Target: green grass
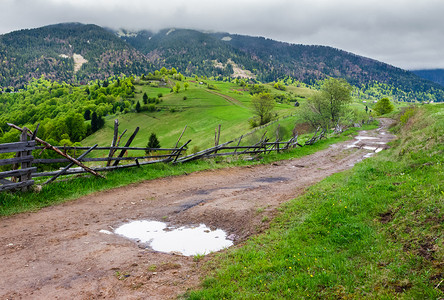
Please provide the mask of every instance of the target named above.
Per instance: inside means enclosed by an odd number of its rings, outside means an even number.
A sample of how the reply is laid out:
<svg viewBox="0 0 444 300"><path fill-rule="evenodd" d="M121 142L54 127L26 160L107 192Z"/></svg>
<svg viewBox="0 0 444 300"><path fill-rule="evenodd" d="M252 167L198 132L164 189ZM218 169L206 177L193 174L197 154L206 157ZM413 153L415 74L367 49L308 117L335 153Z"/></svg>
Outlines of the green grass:
<svg viewBox="0 0 444 300"><path fill-rule="evenodd" d="M129 113L106 117L105 127L82 141L82 145L91 145L97 143L102 146L110 145L113 135L114 119L119 119L119 131L128 130L123 142L139 125L140 131L131 145L142 147L146 146L150 134L154 132L158 137L162 147L173 147L185 126L188 126L182 139L182 143L192 139L190 146L203 149L214 145L214 130L221 124L221 132L220 143L237 138L241 135L251 131L248 119L252 118L253 114L250 108L251 97L248 91L232 83L205 80L218 89L213 91L231 98L236 101L227 101L224 97L212 93L206 86L191 82L187 91L182 90L178 93L170 93L168 88L155 88L148 85L137 86L135 101L142 101L142 95L146 92L149 97L155 96L161 91L163 95L162 102L156 105L161 111L153 112ZM293 114L299 110L291 104L277 104L275 110L279 118ZM311 89L291 87L300 90L298 94L309 95ZM287 126L286 130L290 132L295 123L286 122L281 126ZM275 93L282 93L273 89ZM187 99L183 100L185 95Z"/></svg>
<svg viewBox="0 0 444 300"><path fill-rule="evenodd" d="M54 182L48 185L43 186L41 193L34 192L0 193L0 216L5 216L30 211L34 211L44 207L53 205L75 199L92 193L143 181L164 177L181 175L197 171L232 167L237 166L260 164L266 164L275 161L295 158L305 156L326 148L332 144L349 139L357 133L358 128L352 128L339 136L333 136L327 139L321 141L312 146L308 146L294 149L284 152L278 153L273 152L264 156L258 161L252 161L236 160L231 157L224 159L215 159L195 161L187 163L174 165L168 164L159 164L147 165L137 168L123 169L105 173L106 179L87 176L72 177L68 180ZM376 126L368 125L366 129L374 128Z"/></svg>
<svg viewBox="0 0 444 300"><path fill-rule="evenodd" d="M187 294L187 299L439 299L444 297L443 281L444 277L444 236L442 228L444 221L444 105L425 106L417 110L404 125L395 127L400 137L390 149L360 163L353 169L330 177L309 189L306 194L284 205L267 233L252 238L242 245L222 253L208 265L209 275L203 283L201 289Z"/></svg>

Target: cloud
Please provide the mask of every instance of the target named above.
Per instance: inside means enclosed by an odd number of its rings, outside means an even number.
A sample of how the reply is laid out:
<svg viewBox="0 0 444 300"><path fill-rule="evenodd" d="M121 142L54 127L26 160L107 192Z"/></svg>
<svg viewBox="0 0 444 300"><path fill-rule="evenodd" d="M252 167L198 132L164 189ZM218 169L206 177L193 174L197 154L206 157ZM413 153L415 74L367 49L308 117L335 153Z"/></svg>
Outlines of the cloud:
<svg viewBox="0 0 444 300"><path fill-rule="evenodd" d="M155 30L170 27L199 29L262 36L292 43L328 45L389 63L402 68L444 68L444 58L441 53L444 43L444 36L439 32L444 26L442 15L444 8L444 1L438 0L383 0L362 0L358 1L344 0L228 0L221 1L207 0L189 0L185 2L177 0L125 0L2 0L0 33L64 22L74 22L91 23L112 28L145 29Z"/></svg>

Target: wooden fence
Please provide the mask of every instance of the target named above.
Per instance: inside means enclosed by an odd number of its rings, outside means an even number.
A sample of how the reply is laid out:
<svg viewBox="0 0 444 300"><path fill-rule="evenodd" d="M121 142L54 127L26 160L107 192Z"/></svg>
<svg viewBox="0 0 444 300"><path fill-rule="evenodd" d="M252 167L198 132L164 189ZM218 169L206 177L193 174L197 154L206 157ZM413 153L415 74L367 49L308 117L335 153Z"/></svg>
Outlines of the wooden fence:
<svg viewBox="0 0 444 300"><path fill-rule="evenodd" d="M0 172L0 191L11 190L25 190L34 184L34 180L32 180L32 173L36 171L37 167L32 167L33 157L31 154L35 147L35 139L28 140L26 133L21 135L20 142L3 144L0 144L0 153L16 153L14 158L2 159L0 161L0 166L12 165L12 170L8 171Z"/></svg>
<svg viewBox="0 0 444 300"><path fill-rule="evenodd" d="M176 164L199 159L223 156L253 155L262 154L289 149L300 145L297 140L297 135L285 142L279 140L279 127L276 132L276 141L271 141L263 136L256 144L248 146L240 146L243 137L238 138L236 147L231 145L234 141L219 144L221 126L215 132L215 146L208 149L183 156L191 139L179 147L179 143L187 127L185 127L173 148L157 148L129 147L140 129L138 127L128 139L124 147L118 146L126 130L119 136L118 131L118 120L115 120L113 141L109 147L99 147L97 144L91 147L77 147L53 146L37 137L38 125L36 130L32 132L25 128L21 128L12 124L10 126L22 132L20 142L0 145L0 153L15 152L16 158L0 160L0 165L13 164L12 170L0 173L0 191L15 189L26 189L35 183L31 178L42 177L50 177L42 185L48 184L61 176L79 174L88 172L96 176L104 177L99 172L125 168L138 167L149 164L162 163L171 163ZM30 152L35 151L37 157L44 151L49 151L48 149L55 151L62 157L58 158L34 158ZM37 166L44 166L50 164L62 164L67 163L64 168L49 171L37 172ZM85 157L96 150L108 153L101 158L97 153L91 157ZM137 151L138 155L129 155L129 151ZM44 146L36 146L36 142L37 142ZM126 164L119 164L123 162L131 162ZM71 168L76 164L77 168ZM88 163L88 167L83 163Z"/></svg>

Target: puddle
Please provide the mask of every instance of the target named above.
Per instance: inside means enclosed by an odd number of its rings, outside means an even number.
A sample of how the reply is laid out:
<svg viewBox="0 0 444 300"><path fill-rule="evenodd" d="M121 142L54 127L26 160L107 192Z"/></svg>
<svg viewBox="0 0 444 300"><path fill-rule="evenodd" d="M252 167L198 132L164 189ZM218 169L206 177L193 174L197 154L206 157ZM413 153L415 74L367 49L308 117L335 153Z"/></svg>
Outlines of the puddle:
<svg viewBox="0 0 444 300"><path fill-rule="evenodd" d="M255 181L260 182L264 182L268 183L279 182L287 181L290 179L283 177L268 177L264 178L260 178Z"/></svg>
<svg viewBox="0 0 444 300"><path fill-rule="evenodd" d="M357 145L363 140L376 140L380 139L378 137L360 136L355 136L355 140L352 144L346 145L346 148L360 148L361 146ZM377 148L378 147L365 146L361 148L363 148L367 150L375 151ZM387 144L384 142L378 142L374 141L376 142L370 142L368 143L377 144Z"/></svg>
<svg viewBox="0 0 444 300"><path fill-rule="evenodd" d="M140 220L142 221L133 221L122 225L115 230L114 233L145 244L150 248L156 251L167 253L180 253L185 256L202 255L208 254L212 252L218 251L233 245L232 241L227 239L227 235L222 229L212 230L203 224L193 227L179 227L181 228L169 227L166 223L155 221Z"/></svg>
<svg viewBox="0 0 444 300"><path fill-rule="evenodd" d="M377 147L368 146L364 146L361 148L368 150L373 151L377 150Z"/></svg>
<svg viewBox="0 0 444 300"><path fill-rule="evenodd" d="M187 203L184 204L180 206L180 209L175 210L175 213L179 213L185 211L198 205L206 202L209 199L204 199L202 200L198 200Z"/></svg>
<svg viewBox="0 0 444 300"><path fill-rule="evenodd" d="M361 140L372 139L380 139L376 137L362 136L355 136L355 139Z"/></svg>

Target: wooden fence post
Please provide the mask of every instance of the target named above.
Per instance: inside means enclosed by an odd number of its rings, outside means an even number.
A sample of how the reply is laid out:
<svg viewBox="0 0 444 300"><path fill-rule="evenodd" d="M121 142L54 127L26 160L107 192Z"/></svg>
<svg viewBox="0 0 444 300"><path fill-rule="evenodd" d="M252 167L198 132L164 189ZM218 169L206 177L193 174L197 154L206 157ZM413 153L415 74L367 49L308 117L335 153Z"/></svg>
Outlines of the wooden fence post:
<svg viewBox="0 0 444 300"><path fill-rule="evenodd" d="M111 162L111 158L112 158L115 152L114 146L115 148L116 146L116 145L118 137L118 128L119 124L118 119L115 119L114 124L114 132L113 139L111 145L111 147L109 151L107 164L106 165L107 167L110 166Z"/></svg>
<svg viewBox="0 0 444 300"><path fill-rule="evenodd" d="M134 132L130 137L124 147L129 147L133 140L137 134L139 130L139 126L138 128L137 126ZM119 158L123 157L123 156L126 151L127 150L123 149L117 158ZM120 160L116 160L113 165L113 166L117 166L119 164Z"/></svg>
<svg viewBox="0 0 444 300"><path fill-rule="evenodd" d="M19 180L20 182L24 182L32 179L32 174L29 172L26 173L21 175ZM23 142L27 142L28 140L27 134L28 130L26 127L24 127L20 137L20 141ZM21 165L21 169L24 169L31 168L32 164L32 162L30 161L28 162L22 162ZM26 156L31 155L32 152L30 151L22 151L24 152L20 152L20 156L22 157ZM26 186L21 189L24 191L25 191L29 189L29 186Z"/></svg>

